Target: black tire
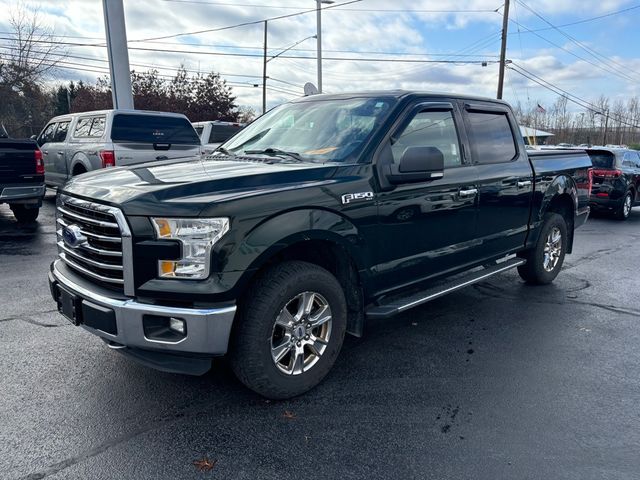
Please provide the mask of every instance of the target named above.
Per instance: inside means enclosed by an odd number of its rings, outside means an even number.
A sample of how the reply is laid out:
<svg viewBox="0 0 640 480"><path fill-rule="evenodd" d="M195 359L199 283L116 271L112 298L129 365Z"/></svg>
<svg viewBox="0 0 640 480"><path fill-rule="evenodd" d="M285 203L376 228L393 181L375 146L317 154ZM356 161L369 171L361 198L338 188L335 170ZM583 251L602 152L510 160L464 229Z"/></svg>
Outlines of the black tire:
<svg viewBox="0 0 640 480"><path fill-rule="evenodd" d="M551 283L556 277L561 269L564 259L567 247L568 237L568 231L566 222L561 215L554 213L546 213L539 237L535 247L518 255L528 261L523 265L518 267L518 272L523 280L530 284L542 285ZM555 247L556 242L552 242L553 248L552 254L549 259L545 251L548 247L548 242L553 238L551 235L556 232L560 232L560 238L558 243L560 248L558 253Z"/></svg>
<svg viewBox="0 0 640 480"><path fill-rule="evenodd" d="M289 261L271 267L255 282L239 307L239 313L234 323L229 355L230 364L238 379L250 389L265 397L272 399L286 399L302 394L320 383L332 367L340 351L346 330L347 308L344 293L337 279L328 271L314 264L298 261ZM297 374L286 374L281 370L282 366L272 356L272 345L278 329L285 327L276 326L276 321L295 300L310 292L318 297L330 307L330 333L323 351L317 358L304 344L307 337L301 338L297 337L299 330L294 329L289 337L293 350L296 338L302 340L302 351L307 352L310 360L315 360L307 370ZM295 355L292 351L284 356L285 362L288 355ZM290 341L282 337L282 345ZM303 352L302 363L306 357Z"/></svg>
<svg viewBox="0 0 640 480"><path fill-rule="evenodd" d="M18 223L30 223L34 222L37 218L39 214L39 208L27 208L21 204L14 204L9 206L10 207Z"/></svg>
<svg viewBox="0 0 640 480"><path fill-rule="evenodd" d="M78 165L73 169L72 176L74 177L82 174L87 173L87 170L82 165Z"/></svg>
<svg viewBox="0 0 640 480"><path fill-rule="evenodd" d="M614 217L619 220L624 221L628 219L630 214L631 209L633 205L633 194L631 190L629 190L622 199L620 204L614 213Z"/></svg>

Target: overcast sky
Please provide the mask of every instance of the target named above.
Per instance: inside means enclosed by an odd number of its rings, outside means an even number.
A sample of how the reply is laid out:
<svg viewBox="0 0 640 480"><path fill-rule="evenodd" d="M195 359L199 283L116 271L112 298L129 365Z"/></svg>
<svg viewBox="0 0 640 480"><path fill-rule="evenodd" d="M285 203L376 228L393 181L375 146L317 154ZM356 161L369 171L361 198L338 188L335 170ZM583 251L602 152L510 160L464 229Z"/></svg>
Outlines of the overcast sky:
<svg viewBox="0 0 640 480"><path fill-rule="evenodd" d="M336 7L325 10L322 15L324 90L329 93L367 89L412 89L496 96L501 25L503 8L501 0L382 1L366 0L342 6L347 0L336 0ZM582 99L594 101L601 93L614 98L638 95L640 75L640 6L637 2L621 0L528 0L511 4L507 58L522 72L542 82L548 82ZM264 25L258 24L206 33L184 35L158 40L141 40L229 26L314 9L314 0L124 0L132 69L144 70L155 66L163 75L172 75L181 63L190 71L218 71L232 86L239 105L248 105L260 110L262 90L252 85L261 83ZM104 41L102 2L98 0L24 1L27 9L39 8L42 22L50 27L60 40L71 43L98 44ZM310 38L268 63L268 105L272 106L300 95L305 82L316 82L315 39ZM100 71L107 72L106 47L68 45L68 55L57 74L56 81L81 80L93 82ZM274 56L293 44L316 34L316 14L312 12L268 22L268 53ZM507 71L505 97L509 101L535 106L538 101L547 108L558 96L514 71ZM4 38L9 30L8 13L16 5L16 0L0 0L0 35ZM487 67L477 63L413 63L396 60L488 61ZM6 40L0 40L0 53L7 53ZM391 62L362 61L357 58L395 60ZM139 48L165 51L146 51Z"/></svg>

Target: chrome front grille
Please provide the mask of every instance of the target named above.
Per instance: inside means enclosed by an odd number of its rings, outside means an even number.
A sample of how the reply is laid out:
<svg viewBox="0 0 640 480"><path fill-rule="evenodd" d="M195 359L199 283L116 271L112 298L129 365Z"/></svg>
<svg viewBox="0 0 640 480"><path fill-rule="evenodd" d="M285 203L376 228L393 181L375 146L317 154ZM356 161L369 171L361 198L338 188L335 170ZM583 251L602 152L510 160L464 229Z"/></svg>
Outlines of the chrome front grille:
<svg viewBox="0 0 640 480"><path fill-rule="evenodd" d="M57 244L60 259L68 266L80 274L111 288L125 290L130 270L130 260L126 263L126 258L130 251L130 232L122 212L117 208L79 199L61 194L58 199L57 212Z"/></svg>

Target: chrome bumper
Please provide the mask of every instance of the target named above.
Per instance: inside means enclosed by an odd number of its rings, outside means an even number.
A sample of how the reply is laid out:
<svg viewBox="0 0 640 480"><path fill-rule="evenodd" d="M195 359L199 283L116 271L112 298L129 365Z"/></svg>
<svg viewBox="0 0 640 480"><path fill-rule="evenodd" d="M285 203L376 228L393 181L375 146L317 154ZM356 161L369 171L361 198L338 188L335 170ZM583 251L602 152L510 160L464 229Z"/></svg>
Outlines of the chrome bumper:
<svg viewBox="0 0 640 480"><path fill-rule="evenodd" d="M65 272L60 260L56 260L52 265L49 277L52 294L57 302L55 294L58 284L74 294L93 308L97 307L114 311L117 332L113 334L82 324L80 325L90 332L104 339L111 347L124 349L128 347L134 350L145 350L168 354L187 355L191 354L213 356L226 354L232 325L236 310L236 305L217 308L198 309L194 308L181 308L140 303L132 299L119 299L108 297L108 290L89 284L82 285L80 281L73 280L74 273ZM148 339L145 335L143 327L143 318L146 315L180 318L187 323L186 336L178 341L172 342Z"/></svg>
<svg viewBox="0 0 640 480"><path fill-rule="evenodd" d="M31 199L36 200L41 200L45 194L45 186L28 186L10 187L0 188L0 202L9 202L15 200L27 200Z"/></svg>

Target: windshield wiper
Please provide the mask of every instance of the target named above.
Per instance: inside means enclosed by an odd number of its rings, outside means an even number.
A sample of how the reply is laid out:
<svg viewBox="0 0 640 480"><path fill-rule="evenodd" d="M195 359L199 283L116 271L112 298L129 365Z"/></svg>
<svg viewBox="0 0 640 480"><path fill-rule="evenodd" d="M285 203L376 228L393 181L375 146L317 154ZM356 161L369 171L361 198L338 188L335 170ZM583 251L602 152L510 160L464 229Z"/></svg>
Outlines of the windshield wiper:
<svg viewBox="0 0 640 480"><path fill-rule="evenodd" d="M244 153L247 154L265 154L271 156L287 156L294 159L299 162L305 161L298 153L294 152L285 151L280 149L269 147L269 148L258 150L245 150Z"/></svg>
<svg viewBox="0 0 640 480"><path fill-rule="evenodd" d="M231 152L225 148L220 146L215 149L213 153L218 152L223 153L221 154L227 155L232 157L236 157L237 156L236 154Z"/></svg>

